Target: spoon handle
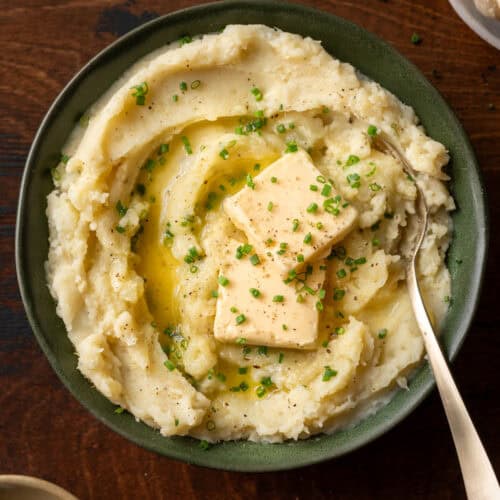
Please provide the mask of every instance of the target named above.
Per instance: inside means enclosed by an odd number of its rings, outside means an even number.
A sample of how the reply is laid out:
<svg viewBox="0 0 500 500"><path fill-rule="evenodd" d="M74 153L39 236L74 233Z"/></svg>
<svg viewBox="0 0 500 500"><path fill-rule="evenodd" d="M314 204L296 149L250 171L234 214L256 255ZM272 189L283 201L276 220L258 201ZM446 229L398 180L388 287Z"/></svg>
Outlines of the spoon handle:
<svg viewBox="0 0 500 500"><path fill-rule="evenodd" d="M410 267L407 279L410 298L418 325L422 333L428 357L437 385L449 424L459 459L468 500L500 500L500 487L491 463L483 446L458 390L432 327L423 302L416 275L414 262Z"/></svg>

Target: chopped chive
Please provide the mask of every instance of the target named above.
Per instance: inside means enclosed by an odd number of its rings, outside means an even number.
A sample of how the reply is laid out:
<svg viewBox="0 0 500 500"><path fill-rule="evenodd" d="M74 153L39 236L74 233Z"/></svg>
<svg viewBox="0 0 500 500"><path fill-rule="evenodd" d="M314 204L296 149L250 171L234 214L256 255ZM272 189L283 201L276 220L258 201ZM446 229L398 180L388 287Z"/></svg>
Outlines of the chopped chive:
<svg viewBox="0 0 500 500"><path fill-rule="evenodd" d="M388 332L389 331L385 328L378 331L378 338L381 339L385 338Z"/></svg>
<svg viewBox="0 0 500 500"><path fill-rule="evenodd" d="M238 247L236 251L236 257L237 259L241 259L244 255L248 255L253 249L252 245L251 245L247 243Z"/></svg>
<svg viewBox="0 0 500 500"><path fill-rule="evenodd" d="M136 98L136 105L138 105L142 106L145 104L146 94L148 93L149 89L148 85L146 82L142 82L142 83L131 88L136 91L132 93L132 96Z"/></svg>
<svg viewBox="0 0 500 500"><path fill-rule="evenodd" d="M321 176L317 176L316 179L319 183L324 184L326 183L326 181L325 177L324 177L320 175Z"/></svg>
<svg viewBox="0 0 500 500"><path fill-rule="evenodd" d="M316 228L320 230L324 228L322 227L324 227L322 222L318 222L317 224L316 222Z"/></svg>
<svg viewBox="0 0 500 500"><path fill-rule="evenodd" d="M273 302L280 303L284 302L284 296L282 295L275 295L272 300Z"/></svg>
<svg viewBox="0 0 500 500"><path fill-rule="evenodd" d="M355 173L351 174L349 174L346 178L351 188L352 188L356 189L360 187L361 183L359 174Z"/></svg>
<svg viewBox="0 0 500 500"><path fill-rule="evenodd" d="M330 112L330 109L326 106L322 106L322 113L326 114Z"/></svg>
<svg viewBox="0 0 500 500"><path fill-rule="evenodd" d="M178 100L178 96L179 95L176 94L172 95L172 100L173 102L177 102Z"/></svg>
<svg viewBox="0 0 500 500"><path fill-rule="evenodd" d="M281 364L284 358L284 354L281 352L280 351L278 359L278 363Z"/></svg>
<svg viewBox="0 0 500 500"><path fill-rule="evenodd" d="M119 225L115 226L115 228L118 233L124 233L126 230L126 228L122 226Z"/></svg>
<svg viewBox="0 0 500 500"><path fill-rule="evenodd" d="M370 172L366 174L366 177L370 177L374 175L376 171L376 166L373 166L372 170L370 170Z"/></svg>
<svg viewBox="0 0 500 500"><path fill-rule="evenodd" d="M254 288L250 288L249 291L253 297L258 298L261 294L261 293L258 289Z"/></svg>
<svg viewBox="0 0 500 500"><path fill-rule="evenodd" d="M179 45L182 46L185 44L191 43L192 41L192 37L188 35L184 35L186 36L182 36L179 40Z"/></svg>
<svg viewBox="0 0 500 500"><path fill-rule="evenodd" d="M367 129L367 134L371 137L373 137L377 135L377 127L373 125L369 125Z"/></svg>
<svg viewBox="0 0 500 500"><path fill-rule="evenodd" d="M293 153L298 151L298 147L295 141L291 141L286 144L285 154L286 153Z"/></svg>
<svg viewBox="0 0 500 500"><path fill-rule="evenodd" d="M336 376L338 372L330 367L331 366L325 366L325 369L323 374L322 381L329 381L331 378Z"/></svg>
<svg viewBox="0 0 500 500"><path fill-rule="evenodd" d="M345 329L342 327L337 327L335 328L335 332L337 335L341 335L345 333Z"/></svg>
<svg viewBox="0 0 500 500"><path fill-rule="evenodd" d="M309 187L311 191L318 191L318 186L313 184L312 183Z"/></svg>
<svg viewBox="0 0 500 500"><path fill-rule="evenodd" d="M318 295L320 299L324 299L326 295L326 290L324 289L320 289Z"/></svg>
<svg viewBox="0 0 500 500"><path fill-rule="evenodd" d="M264 387L271 387L273 384L271 377L267 376L268 377L263 377L260 382Z"/></svg>
<svg viewBox="0 0 500 500"><path fill-rule="evenodd" d="M233 313L237 313L238 311L238 309L234 306L233 305L230 309L231 312Z"/></svg>
<svg viewBox="0 0 500 500"><path fill-rule="evenodd" d="M340 269L336 272L337 277L340 278L344 278L347 274L344 268Z"/></svg>
<svg viewBox="0 0 500 500"><path fill-rule="evenodd" d="M240 315L236 317L236 324L239 325L245 322L246 320L246 316L244 314L240 314Z"/></svg>
<svg viewBox="0 0 500 500"><path fill-rule="evenodd" d="M224 287L228 285L229 284L229 280L225 277L222 275L220 275L218 279L219 284Z"/></svg>
<svg viewBox="0 0 500 500"><path fill-rule="evenodd" d="M345 295L345 290L336 288L335 287L334 292L333 299L337 301L341 300Z"/></svg>
<svg viewBox="0 0 500 500"><path fill-rule="evenodd" d="M300 223L298 219L294 219L293 222L292 231L295 232L298 230Z"/></svg>
<svg viewBox="0 0 500 500"><path fill-rule="evenodd" d="M181 139L183 143L185 150L189 156L190 155L192 154L192 149L189 140L186 136L182 136Z"/></svg>
<svg viewBox="0 0 500 500"><path fill-rule="evenodd" d="M268 351L268 347L266 346L259 346L258 349L258 354L261 355L266 355L267 357Z"/></svg>
<svg viewBox="0 0 500 500"><path fill-rule="evenodd" d="M150 173L152 172L156 165L156 163L154 160L150 159L148 159L144 165L143 169L144 168Z"/></svg>
<svg viewBox="0 0 500 500"><path fill-rule="evenodd" d="M273 202L269 202L267 206L267 210L270 211L272 211L274 205Z"/></svg>
<svg viewBox="0 0 500 500"><path fill-rule="evenodd" d="M349 157L348 157L345 165L347 167L351 166L360 162L360 158L358 156L354 155L349 155Z"/></svg>
<svg viewBox="0 0 500 500"><path fill-rule="evenodd" d="M218 298L218 294L217 290L212 290L211 293L211 297L214 298Z"/></svg>
<svg viewBox="0 0 500 500"><path fill-rule="evenodd" d="M219 156L225 160L227 160L229 156L229 153L227 149L225 148L224 148L219 152Z"/></svg>
<svg viewBox="0 0 500 500"><path fill-rule="evenodd" d="M221 382L225 382L226 381L226 377L222 372L221 374L220 372L216 374L217 379L221 381Z"/></svg>
<svg viewBox="0 0 500 500"><path fill-rule="evenodd" d="M120 406L118 407L114 410L115 415L116 414L122 414L125 410L126 409Z"/></svg>
<svg viewBox="0 0 500 500"><path fill-rule="evenodd" d="M164 362L164 366L170 371L173 371L175 369L175 365L168 359Z"/></svg>
<svg viewBox="0 0 500 500"><path fill-rule="evenodd" d="M204 440L201 440L199 443L199 448L205 451L209 450L211 446L211 445L208 441Z"/></svg>
<svg viewBox="0 0 500 500"><path fill-rule="evenodd" d="M187 83L185 81L181 81L183 82L180 82L179 87L181 91L186 91L188 87L187 88Z"/></svg>
<svg viewBox="0 0 500 500"><path fill-rule="evenodd" d="M411 37L410 40L412 44L417 45L421 43L422 39L420 35L415 32L414 32Z"/></svg>
<svg viewBox="0 0 500 500"><path fill-rule="evenodd" d="M311 244L312 240L312 236L310 232L308 233L307 233L303 240L305 244Z"/></svg>
<svg viewBox="0 0 500 500"><path fill-rule="evenodd" d="M255 189L255 184L251 175L249 174L247 174L246 179L246 185L252 189Z"/></svg>
<svg viewBox="0 0 500 500"><path fill-rule="evenodd" d="M116 205L116 209L120 217L124 217L126 214L128 209L122 203L119 199Z"/></svg>
<svg viewBox="0 0 500 500"><path fill-rule="evenodd" d="M317 212L318 208L318 204L314 202L307 207L306 211L309 213L313 213Z"/></svg>
<svg viewBox="0 0 500 500"><path fill-rule="evenodd" d="M240 345L245 345L247 341L246 338L242 337L239 337L236 341L237 344Z"/></svg>
<svg viewBox="0 0 500 500"><path fill-rule="evenodd" d="M259 256L256 254L255 254L251 256L250 259L251 264L255 266L261 263Z"/></svg>
<svg viewBox="0 0 500 500"><path fill-rule="evenodd" d="M330 196L331 190L332 190L332 186L329 184L325 184L322 189L321 194L326 197Z"/></svg>
<svg viewBox="0 0 500 500"><path fill-rule="evenodd" d="M358 258L354 260L354 264L357 265L365 264L366 263L366 259L365 257L361 257L359 258Z"/></svg>
<svg viewBox="0 0 500 500"><path fill-rule="evenodd" d="M322 302L321 301L317 301L316 304L316 309L321 312L324 310L324 307Z"/></svg>
<svg viewBox="0 0 500 500"><path fill-rule="evenodd" d="M244 131L242 126L239 126L235 128L235 134L240 135L244 135Z"/></svg>
<svg viewBox="0 0 500 500"><path fill-rule="evenodd" d="M298 293L296 301L299 303L303 303L305 299L304 299L303 295L299 294Z"/></svg>
<svg viewBox="0 0 500 500"><path fill-rule="evenodd" d="M256 393L257 397L262 398L266 393L266 389L262 386L258 386L256 389Z"/></svg>
<svg viewBox="0 0 500 500"><path fill-rule="evenodd" d="M273 177L275 176L271 177L271 181L272 183L276 183L278 181L277 177Z"/></svg>
<svg viewBox="0 0 500 500"><path fill-rule="evenodd" d="M251 88L251 92L255 98L256 101L260 101L263 99L263 95L260 89L256 87Z"/></svg>
<svg viewBox="0 0 500 500"><path fill-rule="evenodd" d="M368 185L370 189L371 190L375 192L378 191L382 189L380 185L376 183L372 183Z"/></svg>
<svg viewBox="0 0 500 500"><path fill-rule="evenodd" d="M238 370L238 374L242 375L247 374L248 368L246 367L239 367Z"/></svg>
<svg viewBox="0 0 500 500"><path fill-rule="evenodd" d="M379 246L380 244L380 240L377 238L373 238L372 241L372 245L375 246Z"/></svg>
<svg viewBox="0 0 500 500"><path fill-rule="evenodd" d="M191 265L190 268L190 272L194 274L195 273L197 272L199 268L195 265Z"/></svg>
<svg viewBox="0 0 500 500"><path fill-rule="evenodd" d="M298 254L297 257L297 262L301 263L304 262L304 255L302 254Z"/></svg>
<svg viewBox="0 0 500 500"><path fill-rule="evenodd" d="M286 128L284 124L279 124L276 128L277 132L281 134L285 133L286 132Z"/></svg>

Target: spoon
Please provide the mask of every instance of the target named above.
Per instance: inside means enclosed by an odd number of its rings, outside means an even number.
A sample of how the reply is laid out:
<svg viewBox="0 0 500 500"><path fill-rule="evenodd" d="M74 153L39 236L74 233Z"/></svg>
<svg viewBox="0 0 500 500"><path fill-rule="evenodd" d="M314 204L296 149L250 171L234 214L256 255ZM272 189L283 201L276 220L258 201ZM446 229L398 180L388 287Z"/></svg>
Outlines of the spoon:
<svg viewBox="0 0 500 500"><path fill-rule="evenodd" d="M500 487L492 466L462 399L450 371L433 329L423 302L416 274L416 259L426 232L428 221L428 211L423 192L415 181L417 189L416 240L406 264L407 284L411 303L416 320L422 334L426 351L445 411L458 455L468 500L489 500L500 499ZM391 155L402 164L405 172L416 180L415 171L398 147L392 143L385 133L380 132L373 139L373 146L381 152Z"/></svg>

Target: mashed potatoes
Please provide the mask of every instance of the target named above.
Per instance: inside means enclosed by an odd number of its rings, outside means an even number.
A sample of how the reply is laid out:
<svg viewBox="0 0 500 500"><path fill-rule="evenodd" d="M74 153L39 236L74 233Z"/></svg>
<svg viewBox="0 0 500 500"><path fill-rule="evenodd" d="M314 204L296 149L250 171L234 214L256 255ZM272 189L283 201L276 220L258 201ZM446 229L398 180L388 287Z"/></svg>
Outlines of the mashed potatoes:
<svg viewBox="0 0 500 500"><path fill-rule="evenodd" d="M358 75L353 67L329 56L316 41L262 26L227 26L223 32L159 50L139 62L90 110L88 124L75 132L54 172L55 188L48 198L50 249L46 268L49 286L78 356L78 368L102 394L166 436L189 435L210 441L238 439L273 442L308 436L354 422L386 397L423 358L423 345L409 302L399 245L409 218L415 210L416 180L423 189L432 215L418 264L420 283L435 326L445 317L451 281L444 263L451 228L448 212L454 208L441 168L449 161L444 146L426 136L413 111L377 84ZM270 223L250 218L248 230L228 214L228 201L246 189L259 196L259 176L295 154L320 172L316 182L290 185L289 190L301 188L306 214L297 223L291 213L299 202L297 196L288 196L277 176L270 176L268 209L289 207L291 231L304 231L295 243L269 239L267 252L248 239ZM238 327L251 326L257 300L265 301L290 320L280 320L256 344L237 334L228 336L222 320L214 337L215 313L235 282L250 290L233 296L230 310ZM246 284L254 275L251 265L267 267L260 286L284 286L282 274L302 255L305 261L296 273L316 273L313 289L291 273L295 295L273 295ZM324 211L334 218L350 210L344 233L321 240L324 247L303 255L293 249L298 243L313 244L324 226L321 220L310 224L308 217ZM382 130L398 143L418 172L417 179L407 177L398 161L372 148L370 136ZM311 306L313 334L293 348L284 342L293 331L299 336L308 334L291 311L294 298ZM288 252L289 259L280 267L272 262ZM311 201L321 194L333 207ZM225 268L234 273L233 284L223 273ZM256 336L272 323L263 322ZM235 247L237 258L227 263Z"/></svg>

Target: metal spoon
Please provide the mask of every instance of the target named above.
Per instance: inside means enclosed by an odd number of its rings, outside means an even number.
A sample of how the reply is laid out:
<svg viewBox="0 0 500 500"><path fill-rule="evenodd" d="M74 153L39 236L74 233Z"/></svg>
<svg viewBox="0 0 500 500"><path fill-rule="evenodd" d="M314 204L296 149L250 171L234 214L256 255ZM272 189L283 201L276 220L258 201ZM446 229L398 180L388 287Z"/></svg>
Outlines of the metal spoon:
<svg viewBox="0 0 500 500"><path fill-rule="evenodd" d="M407 284L410 298L415 317L422 334L427 354L437 385L449 424L458 456L468 499L473 500L489 500L500 499L500 487L492 466L462 399L450 371L433 329L423 302L417 279L416 268L416 259L426 232L428 220L428 210L423 193L417 182L415 182L417 188L416 239L406 266ZM382 131L373 140L374 147L384 153L389 154L401 162L406 173L416 179L415 171L404 155Z"/></svg>

